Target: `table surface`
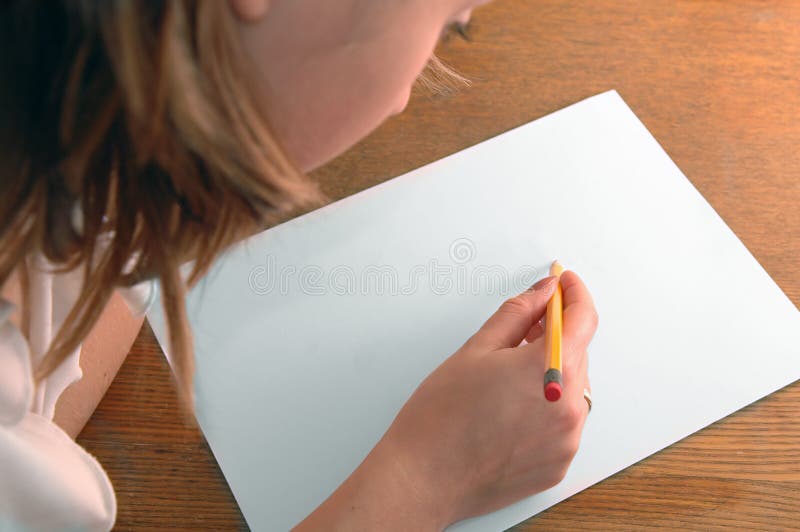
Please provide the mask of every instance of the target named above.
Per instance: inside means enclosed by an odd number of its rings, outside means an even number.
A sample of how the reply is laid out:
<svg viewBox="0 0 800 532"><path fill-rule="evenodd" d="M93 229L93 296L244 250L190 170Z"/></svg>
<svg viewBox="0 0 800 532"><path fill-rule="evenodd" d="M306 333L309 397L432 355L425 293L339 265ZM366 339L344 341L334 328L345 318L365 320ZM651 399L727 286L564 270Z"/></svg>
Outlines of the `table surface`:
<svg viewBox="0 0 800 532"><path fill-rule="evenodd" d="M605 90L616 89L679 166L797 306L800 300L800 85L800 1L611 1L500 0L475 12L471 43L450 40L441 47L441 55L474 81L471 87L449 96L416 95L405 114L394 118L358 146L314 174L334 201ZM515 530L680 527L707 529L728 526L753 529L797 527L800 517L800 383L795 383L621 472L517 526ZM118 529L244 529L248 528L200 431L179 409L162 352L146 324L119 374L78 441L104 464L118 492ZM742 308L742 325L746 327L749 309Z"/></svg>

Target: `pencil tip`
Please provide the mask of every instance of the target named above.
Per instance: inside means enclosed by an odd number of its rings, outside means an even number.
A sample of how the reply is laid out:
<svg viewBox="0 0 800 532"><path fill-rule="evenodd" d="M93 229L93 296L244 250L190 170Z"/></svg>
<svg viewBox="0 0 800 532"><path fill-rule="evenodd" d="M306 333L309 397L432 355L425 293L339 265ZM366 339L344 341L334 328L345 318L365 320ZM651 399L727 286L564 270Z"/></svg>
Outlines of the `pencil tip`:
<svg viewBox="0 0 800 532"><path fill-rule="evenodd" d="M550 275L560 275L563 271L564 269L562 265L558 260L554 260L551 265L550 270Z"/></svg>

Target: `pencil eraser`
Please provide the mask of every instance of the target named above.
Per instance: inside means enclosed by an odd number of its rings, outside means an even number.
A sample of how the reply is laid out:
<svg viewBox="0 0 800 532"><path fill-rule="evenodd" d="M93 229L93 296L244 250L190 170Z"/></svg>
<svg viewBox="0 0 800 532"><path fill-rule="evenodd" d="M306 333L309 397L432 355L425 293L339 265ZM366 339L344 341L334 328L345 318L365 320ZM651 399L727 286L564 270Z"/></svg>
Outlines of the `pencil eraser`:
<svg viewBox="0 0 800 532"><path fill-rule="evenodd" d="M552 402L556 401L561 397L562 391L560 384L556 382L550 382L545 385L544 389L544 393L547 400Z"/></svg>

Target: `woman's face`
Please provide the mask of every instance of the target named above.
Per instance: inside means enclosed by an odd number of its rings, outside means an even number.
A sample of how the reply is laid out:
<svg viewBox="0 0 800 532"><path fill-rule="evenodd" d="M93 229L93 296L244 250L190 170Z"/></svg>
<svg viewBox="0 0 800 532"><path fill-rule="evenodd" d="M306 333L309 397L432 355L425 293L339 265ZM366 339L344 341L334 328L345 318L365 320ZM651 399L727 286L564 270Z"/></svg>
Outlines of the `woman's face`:
<svg viewBox="0 0 800 532"><path fill-rule="evenodd" d="M304 171L308 171L337 156L373 130L388 117L402 111L407 103L412 85L427 63L442 32L451 24L466 22L473 8L489 0L229 0L236 14L243 44L254 65L260 93L275 133L294 162Z"/></svg>

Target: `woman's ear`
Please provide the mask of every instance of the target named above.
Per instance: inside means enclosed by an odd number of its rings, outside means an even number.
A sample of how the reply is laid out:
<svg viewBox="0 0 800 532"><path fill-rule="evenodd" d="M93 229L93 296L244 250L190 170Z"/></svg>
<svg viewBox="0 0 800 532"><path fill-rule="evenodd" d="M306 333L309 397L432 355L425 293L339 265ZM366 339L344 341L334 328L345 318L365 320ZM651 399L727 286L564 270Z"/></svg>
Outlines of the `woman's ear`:
<svg viewBox="0 0 800 532"><path fill-rule="evenodd" d="M270 5L270 0L228 0L231 7L238 18L243 22L250 23L258 21L266 15Z"/></svg>

